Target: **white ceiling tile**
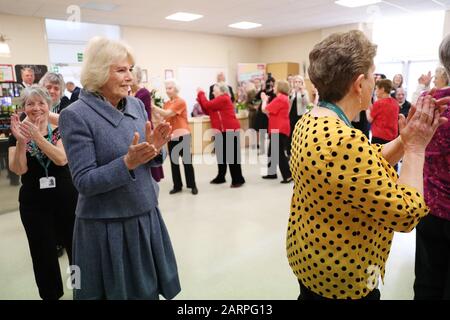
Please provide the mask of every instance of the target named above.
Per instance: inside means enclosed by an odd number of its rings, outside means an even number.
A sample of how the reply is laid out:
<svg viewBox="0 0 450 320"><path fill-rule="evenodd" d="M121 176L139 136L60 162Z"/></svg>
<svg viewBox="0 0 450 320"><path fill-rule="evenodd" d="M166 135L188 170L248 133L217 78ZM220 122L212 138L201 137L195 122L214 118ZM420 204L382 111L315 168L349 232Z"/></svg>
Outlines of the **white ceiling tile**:
<svg viewBox="0 0 450 320"><path fill-rule="evenodd" d="M336 25L366 21L370 19L371 13L367 7L350 9L336 5L333 0L232 0L222 1L200 0L53 0L0 0L0 13L41 17L66 20L69 16L66 12L68 5L79 5L89 2L105 3L119 5L115 11L109 12L81 9L81 22L100 23L157 28L210 33L248 37L267 37L307 31ZM446 9L430 0L387 0L377 6L382 15L391 15L405 13L398 7L413 11L436 10ZM184 23L168 21L164 17L179 11L203 14L204 18L192 22ZM241 21L249 21L263 24L261 28L243 31L230 29L227 25ZM439 0L439 2L450 4L450 0Z"/></svg>

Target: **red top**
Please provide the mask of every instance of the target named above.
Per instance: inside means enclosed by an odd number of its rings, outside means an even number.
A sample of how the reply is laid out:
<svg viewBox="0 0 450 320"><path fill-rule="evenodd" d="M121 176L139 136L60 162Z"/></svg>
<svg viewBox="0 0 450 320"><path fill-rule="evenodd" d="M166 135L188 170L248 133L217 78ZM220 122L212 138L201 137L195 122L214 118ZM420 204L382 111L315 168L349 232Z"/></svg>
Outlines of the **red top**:
<svg viewBox="0 0 450 320"><path fill-rule="evenodd" d="M288 96L284 94L278 94L276 98L272 100L272 102L266 106L266 110L268 114L269 120L269 125L268 127L269 133L280 133L289 136L290 134L290 127L289 112L290 106Z"/></svg>
<svg viewBox="0 0 450 320"><path fill-rule="evenodd" d="M398 118L400 110L399 104L396 100L391 97L377 100L373 105L371 112L371 116L373 119L371 126L372 135L375 137L380 138L384 140L391 141L398 137Z"/></svg>
<svg viewBox="0 0 450 320"><path fill-rule="evenodd" d="M228 130L240 130L240 124L236 117L233 104L229 95L222 95L208 102L204 92L200 91L198 94L197 99L202 109L206 114L210 116L211 124L212 128L224 132Z"/></svg>

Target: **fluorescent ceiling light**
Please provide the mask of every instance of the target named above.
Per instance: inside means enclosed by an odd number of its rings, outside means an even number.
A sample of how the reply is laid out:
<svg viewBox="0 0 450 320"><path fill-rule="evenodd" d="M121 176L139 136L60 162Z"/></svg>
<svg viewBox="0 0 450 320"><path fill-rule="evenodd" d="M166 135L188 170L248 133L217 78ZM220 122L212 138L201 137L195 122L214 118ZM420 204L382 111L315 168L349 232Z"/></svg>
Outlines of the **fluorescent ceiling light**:
<svg viewBox="0 0 450 320"><path fill-rule="evenodd" d="M376 4L382 2L382 0L339 0L334 2L337 4L343 6L352 8L366 6Z"/></svg>
<svg viewBox="0 0 450 320"><path fill-rule="evenodd" d="M109 12L113 11L119 7L120 6L115 4L101 3L93 2L89 2L87 3L81 4L80 7L86 9L101 11Z"/></svg>
<svg viewBox="0 0 450 320"><path fill-rule="evenodd" d="M203 17L203 15L188 13L182 12L178 12L176 13L166 17L167 20L170 20L188 22L193 21L199 19Z"/></svg>
<svg viewBox="0 0 450 320"><path fill-rule="evenodd" d="M245 22L233 23L235 24L230 24L229 27L239 29L251 29L261 27L262 25L257 23L247 22L243 21Z"/></svg>

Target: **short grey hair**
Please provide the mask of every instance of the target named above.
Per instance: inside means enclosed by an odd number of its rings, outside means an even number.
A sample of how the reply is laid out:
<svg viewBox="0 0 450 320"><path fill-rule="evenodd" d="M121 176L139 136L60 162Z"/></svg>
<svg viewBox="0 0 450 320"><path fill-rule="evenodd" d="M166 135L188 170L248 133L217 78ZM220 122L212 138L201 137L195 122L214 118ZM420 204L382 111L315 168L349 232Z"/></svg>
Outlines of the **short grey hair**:
<svg viewBox="0 0 450 320"><path fill-rule="evenodd" d="M438 66L435 71L436 75L439 75L443 77L446 84L447 86L449 83L449 77L446 70L447 69L442 66Z"/></svg>
<svg viewBox="0 0 450 320"><path fill-rule="evenodd" d="M179 84L177 80L175 79L168 79L164 81L165 86L169 84L172 84L175 88L177 92L178 93L179 93L181 89Z"/></svg>
<svg viewBox="0 0 450 320"><path fill-rule="evenodd" d="M440 61L448 74L450 74L450 34L448 34L442 41L439 47L439 55Z"/></svg>
<svg viewBox="0 0 450 320"><path fill-rule="evenodd" d="M21 93L20 100L20 104L22 108L24 108L28 100L33 97L38 96L44 99L49 107L50 108L51 107L53 103L50 95L46 89L43 87L35 84L31 86L24 88Z"/></svg>
<svg viewBox="0 0 450 320"><path fill-rule="evenodd" d="M226 83L222 82L218 83L216 85L222 94L226 94L230 95L230 91L228 85Z"/></svg>
<svg viewBox="0 0 450 320"><path fill-rule="evenodd" d="M62 75L54 72L47 72L41 79L38 84L44 87L49 83L51 84L58 85L60 88L60 99L64 95L65 85L64 79Z"/></svg>
<svg viewBox="0 0 450 320"><path fill-rule="evenodd" d="M29 67L25 67L21 68L21 73L26 72L24 71L29 71L33 73L34 75L35 73L35 72L33 68Z"/></svg>
<svg viewBox="0 0 450 320"><path fill-rule="evenodd" d="M81 84L87 91L98 92L108 80L110 75L110 67L115 63L123 59L128 59L131 65L135 65L135 59L130 47L121 41L113 40L102 37L93 37L88 43L84 55L84 60L81 72Z"/></svg>
<svg viewBox="0 0 450 320"><path fill-rule="evenodd" d="M406 95L406 91L403 87L399 87L395 89L395 93L396 93L400 91L403 91Z"/></svg>

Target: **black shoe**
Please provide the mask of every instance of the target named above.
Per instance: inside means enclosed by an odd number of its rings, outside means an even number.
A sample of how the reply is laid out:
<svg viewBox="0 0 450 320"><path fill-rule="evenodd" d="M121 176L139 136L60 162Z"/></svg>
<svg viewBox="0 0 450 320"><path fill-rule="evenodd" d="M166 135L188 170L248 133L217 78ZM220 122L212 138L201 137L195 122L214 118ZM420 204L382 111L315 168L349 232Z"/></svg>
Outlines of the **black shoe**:
<svg viewBox="0 0 450 320"><path fill-rule="evenodd" d="M282 180L281 183L282 184L287 184L293 181L293 179L291 176L290 178Z"/></svg>
<svg viewBox="0 0 450 320"><path fill-rule="evenodd" d="M211 181L209 182L212 184L221 184L226 183L226 180L224 179L216 178Z"/></svg>
<svg viewBox="0 0 450 320"><path fill-rule="evenodd" d="M172 195L173 194L175 194L180 192L183 190L180 188L175 188L173 189L168 193Z"/></svg>
<svg viewBox="0 0 450 320"><path fill-rule="evenodd" d="M245 184L243 183L236 183L238 184L233 184L229 187L234 188L239 188L243 186Z"/></svg>
<svg viewBox="0 0 450 320"><path fill-rule="evenodd" d="M191 192L193 195L197 195L198 194L198 190L197 187L193 187L191 190Z"/></svg>
<svg viewBox="0 0 450 320"><path fill-rule="evenodd" d="M276 174L274 175L268 175L261 177L264 179L277 179L277 175Z"/></svg>
<svg viewBox="0 0 450 320"><path fill-rule="evenodd" d="M57 250L57 254L58 258L62 257L64 254L64 247L63 247L59 245L58 244L56 248Z"/></svg>

